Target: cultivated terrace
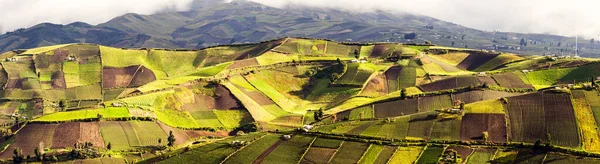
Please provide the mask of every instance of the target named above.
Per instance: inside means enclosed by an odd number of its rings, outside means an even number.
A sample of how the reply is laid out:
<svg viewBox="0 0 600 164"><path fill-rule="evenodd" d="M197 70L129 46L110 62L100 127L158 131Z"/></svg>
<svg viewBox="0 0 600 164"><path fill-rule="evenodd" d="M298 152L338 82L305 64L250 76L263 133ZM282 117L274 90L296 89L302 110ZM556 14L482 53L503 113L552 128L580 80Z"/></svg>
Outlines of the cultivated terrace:
<svg viewBox="0 0 600 164"><path fill-rule="evenodd" d="M298 163L306 164L341 163L600 163L600 97L597 82L600 78L600 61L576 56L524 56L516 54L444 47L426 44L368 43L344 43L321 39L299 38L284 38L252 44L215 46L198 50L142 49L126 49L88 44L69 44L6 52L0 55L0 129L0 157L4 163L44 163L48 162L75 163Z"/></svg>

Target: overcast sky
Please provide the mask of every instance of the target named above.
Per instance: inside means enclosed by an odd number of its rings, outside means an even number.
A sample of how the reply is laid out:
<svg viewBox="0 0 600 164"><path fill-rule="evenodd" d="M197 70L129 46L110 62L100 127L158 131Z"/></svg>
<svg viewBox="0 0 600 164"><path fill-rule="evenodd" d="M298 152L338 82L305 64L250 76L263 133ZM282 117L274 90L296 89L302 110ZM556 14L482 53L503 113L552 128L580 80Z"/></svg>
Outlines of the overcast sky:
<svg viewBox="0 0 600 164"><path fill-rule="evenodd" d="M413 13L430 16L443 20L482 30L491 31L495 30L530 33L547 33L572 36L577 35L596 38L600 37L600 8L600 1L593 0L463 0L319 0L251 0L253 1L276 7L288 5L303 5L334 8L356 12L367 12L379 9L383 10ZM192 0L0 0L0 31L11 31L17 28L25 28L44 22L67 24L76 21L81 21L93 24L103 23L114 17L130 12L142 14L150 14L167 9L173 9L181 11L187 10Z"/></svg>

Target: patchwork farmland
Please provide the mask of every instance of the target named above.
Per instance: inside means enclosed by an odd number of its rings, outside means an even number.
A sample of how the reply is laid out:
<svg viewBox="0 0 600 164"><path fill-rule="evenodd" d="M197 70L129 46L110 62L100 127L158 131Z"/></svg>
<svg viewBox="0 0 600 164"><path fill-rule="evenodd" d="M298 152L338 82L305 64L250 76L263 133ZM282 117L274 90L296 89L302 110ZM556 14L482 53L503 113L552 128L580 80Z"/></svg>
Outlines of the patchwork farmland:
<svg viewBox="0 0 600 164"><path fill-rule="evenodd" d="M53 156L65 163L131 162L146 163L446 163L459 159L462 163L547 162L554 161L597 162L600 155L595 142L600 136L595 133L600 121L600 102L596 82L597 65L593 59L581 58L561 64L533 57L427 45L407 45L396 43L343 43L327 40L300 38L284 38L253 44L215 46L198 50L128 49L88 44L70 44L27 51L15 51L5 56L0 55L0 83L3 87L0 96L0 134L4 150L0 155L2 162L21 159L27 162L43 162L34 156L37 149L46 153L46 160ZM542 70L543 61L548 65L559 64Z"/></svg>

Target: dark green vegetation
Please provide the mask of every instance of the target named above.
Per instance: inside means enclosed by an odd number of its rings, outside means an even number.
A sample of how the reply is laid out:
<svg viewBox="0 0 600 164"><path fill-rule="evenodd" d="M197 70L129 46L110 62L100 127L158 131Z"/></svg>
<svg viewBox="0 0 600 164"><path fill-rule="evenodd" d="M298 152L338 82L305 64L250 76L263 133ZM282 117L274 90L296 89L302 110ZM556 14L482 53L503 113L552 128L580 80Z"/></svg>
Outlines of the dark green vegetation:
<svg viewBox="0 0 600 164"><path fill-rule="evenodd" d="M584 58L570 59L580 64L549 64L546 68L539 58L425 45L416 46L393 43L340 43L327 40L296 38L282 38L276 40L254 44L211 47L197 50L124 49L88 44L73 44L33 49L0 55L0 82L5 84L0 92L1 132L5 149L0 155L1 159L10 160L14 150L22 150L22 156L35 155L36 148L45 150L47 156L56 153L59 161L69 162L83 159L98 160L107 156L145 163L401 163L403 159L419 163L434 163L453 160L452 151L461 151L461 160L476 163L498 160L542 160L553 153L563 157L600 157L595 140L600 138L597 132L600 101L596 88L597 60ZM521 151L501 157L495 151L499 149L532 150L528 155ZM29 158L30 163L41 159ZM75 153L60 154L65 150Z"/></svg>

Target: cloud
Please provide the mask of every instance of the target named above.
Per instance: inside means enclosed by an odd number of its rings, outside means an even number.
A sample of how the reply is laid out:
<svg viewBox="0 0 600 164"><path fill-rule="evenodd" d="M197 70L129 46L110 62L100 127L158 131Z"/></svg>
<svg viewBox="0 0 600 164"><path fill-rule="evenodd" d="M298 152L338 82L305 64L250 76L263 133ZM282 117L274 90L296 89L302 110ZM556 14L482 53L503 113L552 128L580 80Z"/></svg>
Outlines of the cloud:
<svg viewBox="0 0 600 164"><path fill-rule="evenodd" d="M276 7L280 7L302 5L306 6L334 8L348 11L359 12L368 12L376 10L383 10L395 12L406 12L416 14L425 15L451 22L478 29L489 31L504 31L530 33L546 33L571 36L575 35L599 38L600 32L600 10L595 9L600 5L600 1L594 0L573 0L569 1L559 0L448 0L335 0L251 0L253 1Z"/></svg>
<svg viewBox="0 0 600 164"><path fill-rule="evenodd" d="M530 33L546 33L571 36L577 35L598 38L600 33L600 10L594 9L600 5L600 1L594 0L574 0L568 1L558 0L427 0L296 0L250 0L252 1L276 7L283 7L287 6L294 7L300 5L305 6L334 8L354 12L369 12L377 10L384 10L394 12L405 12L424 15L478 29L489 31L504 31ZM29 27L39 23L47 22L64 24L79 21L95 24L102 23L126 13L151 14L167 9L171 9L181 11L189 9L192 0L0 0L0 31L4 30L8 31L16 29Z"/></svg>
<svg viewBox="0 0 600 164"><path fill-rule="evenodd" d="M113 18L127 13L150 14L165 10L176 10L181 11L189 9L192 0L0 0L0 28L0 32L10 31L20 28L26 28L41 23L47 22L61 24L66 24L78 21L84 22L92 24L97 24L105 22Z"/></svg>

